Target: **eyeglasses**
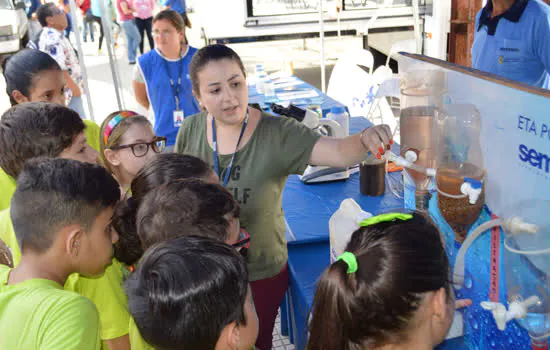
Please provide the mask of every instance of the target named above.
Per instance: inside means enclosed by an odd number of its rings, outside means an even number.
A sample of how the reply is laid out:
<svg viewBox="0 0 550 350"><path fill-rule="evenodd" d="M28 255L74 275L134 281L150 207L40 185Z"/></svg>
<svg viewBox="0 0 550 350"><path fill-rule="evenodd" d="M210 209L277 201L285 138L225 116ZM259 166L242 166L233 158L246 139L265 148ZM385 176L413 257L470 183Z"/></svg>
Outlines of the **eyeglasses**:
<svg viewBox="0 0 550 350"><path fill-rule="evenodd" d="M153 37L168 37L174 34L176 32L174 31L163 31L161 32L157 31L153 31L152 34Z"/></svg>
<svg viewBox="0 0 550 350"><path fill-rule="evenodd" d="M156 153L161 153L165 149L166 145L166 137L155 137L154 140L148 143L143 142L125 145L120 145L109 148L113 150L118 150L127 148L131 148L132 152L135 157L143 157L147 155L150 148Z"/></svg>
<svg viewBox="0 0 550 350"><path fill-rule="evenodd" d="M239 234L238 240L236 243L232 244L232 247L237 249L238 250L244 249L242 248L248 249L250 245L250 235L245 230L241 228Z"/></svg>

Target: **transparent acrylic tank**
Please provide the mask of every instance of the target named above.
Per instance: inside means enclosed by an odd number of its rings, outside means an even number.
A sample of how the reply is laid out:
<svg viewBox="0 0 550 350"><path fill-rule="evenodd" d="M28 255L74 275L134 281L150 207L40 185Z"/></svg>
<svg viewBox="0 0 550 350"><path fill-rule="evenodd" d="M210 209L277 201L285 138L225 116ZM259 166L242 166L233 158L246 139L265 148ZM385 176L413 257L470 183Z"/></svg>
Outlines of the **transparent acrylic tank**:
<svg viewBox="0 0 550 350"><path fill-rule="evenodd" d="M402 56L398 57L400 78L405 80L401 82L402 96L401 104L402 108L400 128L401 136L401 156L409 149L419 148L425 152L425 157L419 157L421 165L438 167L440 161L451 169L461 168L448 163L465 163L458 161L464 159L482 169L483 159L476 160L473 152L479 145L468 142L469 147L460 142L459 138L448 137L447 142L456 145L447 152L447 156L442 156L437 151L440 146L438 123L443 114L439 114L452 102L447 94L448 85L452 72L429 63ZM505 331L499 331L492 315L481 307L480 303L488 300L491 276L491 234L486 234L479 237L470 248L466 257L465 284L463 288L454 290L457 299L471 298L473 305L460 311L464 320L464 336L448 340L438 346L436 350L483 350L488 349L523 350L532 349L527 330L515 321L508 323ZM438 205L438 195L434 181L416 174L404 172L404 200L406 209L417 209L418 189L425 190L432 195L428 207L429 213L441 231L451 265L453 265L460 245L455 239L455 232L440 212ZM500 233L500 278L497 282L499 302L507 303L507 297L504 262L504 234ZM477 220L471 225L470 232L482 223L491 220L491 213L484 205ZM411 114L403 111L409 107L424 107L409 110ZM462 174L478 174L464 169ZM417 125L410 120L420 120ZM429 135L428 139L418 135ZM451 126L451 118L446 123ZM447 115L456 113L451 113L447 108ZM472 126L476 125L473 117ZM415 130L423 133L410 132ZM422 120L425 115L427 120Z"/></svg>
<svg viewBox="0 0 550 350"><path fill-rule="evenodd" d="M540 200L534 200L517 204L514 211L515 215L530 223L538 225L539 229L536 234L522 232L515 235L505 231L504 250L504 262L508 305L515 300L522 301L534 296L540 300L538 304L529 308L526 318L518 320L519 324L527 330L534 344L542 345L547 344L550 331L550 201Z"/></svg>
<svg viewBox="0 0 550 350"><path fill-rule="evenodd" d="M478 111L475 106L468 104L447 104L438 110L436 119L438 139L437 158L437 169L436 182L438 193L438 207L443 217L455 232L455 239L459 242L463 242L471 226L478 218L484 205L485 195L483 183L485 173L480 138L481 119ZM470 198L461 188L466 181L481 191L478 197Z"/></svg>

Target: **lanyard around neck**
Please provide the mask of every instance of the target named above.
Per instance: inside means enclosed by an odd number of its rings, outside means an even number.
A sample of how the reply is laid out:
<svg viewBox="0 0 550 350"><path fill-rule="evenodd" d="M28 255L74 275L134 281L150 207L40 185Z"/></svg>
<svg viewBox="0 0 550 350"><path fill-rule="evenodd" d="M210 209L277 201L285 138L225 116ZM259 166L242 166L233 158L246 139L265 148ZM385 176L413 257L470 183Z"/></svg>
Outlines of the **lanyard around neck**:
<svg viewBox="0 0 550 350"><path fill-rule="evenodd" d="M179 73L177 77L177 83L176 85L170 73L169 67L167 62L165 58L163 58L163 60L166 72L169 78L175 101L176 106L176 110L181 110L180 107L180 103L179 96L181 89L182 78L183 72L183 57L180 56L178 63L179 63Z"/></svg>
<svg viewBox="0 0 550 350"><path fill-rule="evenodd" d="M229 180L230 175L238 148L244 134L249 119L248 108L247 109L246 115L236 146L235 151L232 156L230 163L226 170L223 182L223 185L225 188ZM217 146L217 136L215 124L215 119L212 115L212 129L213 151L214 165L214 169L217 175L221 178L222 175L220 171Z"/></svg>

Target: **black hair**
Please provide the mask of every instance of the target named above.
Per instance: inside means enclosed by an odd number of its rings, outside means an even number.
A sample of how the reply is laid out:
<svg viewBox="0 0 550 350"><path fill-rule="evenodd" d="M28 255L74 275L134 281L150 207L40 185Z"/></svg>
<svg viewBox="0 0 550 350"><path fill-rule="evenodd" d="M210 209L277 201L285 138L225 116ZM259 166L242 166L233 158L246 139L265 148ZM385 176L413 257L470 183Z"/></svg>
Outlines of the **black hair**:
<svg viewBox="0 0 550 350"><path fill-rule="evenodd" d="M40 5L36 12L37 18L39 22L42 27L46 27L47 23L46 18L54 15L53 12L54 9L58 7L53 3L46 3L41 5Z"/></svg>
<svg viewBox="0 0 550 350"><path fill-rule="evenodd" d="M67 148L71 146L75 139L85 128L85 124L76 112L66 107L57 104L44 102L32 102L14 106L7 110L0 119L0 167L10 176L16 178L22 170L25 162L32 158L39 157L57 157Z"/></svg>
<svg viewBox="0 0 550 350"><path fill-rule="evenodd" d="M55 159L37 159L27 162L17 181L17 186L11 201L10 217L22 252L29 249L40 254L50 248L57 232L65 226L73 224L80 224L86 231L90 228L98 215L107 208L114 206L120 197L120 189L116 180L110 175L106 169L100 166L67 159L59 158Z"/></svg>
<svg viewBox="0 0 550 350"><path fill-rule="evenodd" d="M198 78L198 74L206 65L212 61L218 61L224 59L234 60L239 66L244 76L246 77L246 72L242 60L236 52L227 46L220 44L213 44L202 48L194 54L190 64L190 77L192 84L193 90L197 96L200 96L200 90Z"/></svg>
<svg viewBox="0 0 550 350"><path fill-rule="evenodd" d="M28 49L23 49L17 53L6 58L2 64L2 69L6 84L6 91L9 97L12 106L17 105L17 102L13 96L13 90L19 90L24 96L28 97L33 86L35 77L42 72L52 70L61 71L59 64L48 54L38 50Z"/></svg>
<svg viewBox="0 0 550 350"><path fill-rule="evenodd" d="M246 325L245 309L248 287L248 275L245 261L235 249L217 240L205 237L183 236L156 245L149 249L135 271L126 282L129 309L142 338L158 350L175 349L214 349L223 329L233 322Z"/></svg>
<svg viewBox="0 0 550 350"><path fill-rule="evenodd" d="M219 184L206 183L198 179L178 179L170 182L150 191L143 200L139 208L136 221L138 233L144 249L148 249L151 245L176 237L185 235L206 236L223 242L228 240L228 231L230 224L226 214L235 218L239 218L239 206L229 191Z"/></svg>
<svg viewBox="0 0 550 350"><path fill-rule="evenodd" d="M310 335L308 345L308 349L340 349L345 350L371 348L405 341L410 330L413 317L422 303L424 293L445 288L449 297L451 292L450 286L449 263L439 231L430 219L418 213L413 213L413 219L383 222L360 228L354 232L345 250L355 255L358 267L356 273L348 273L348 264L343 260L335 261L325 270L318 284L312 307L312 315L309 327Z"/></svg>
<svg viewBox="0 0 550 350"><path fill-rule="evenodd" d="M197 178L202 179L206 178L213 173L212 167L200 159L192 156L173 153L162 153L152 158L136 175L132 182L130 187L132 195L131 199L120 203L116 210L116 213L113 220L113 226L119 234L119 239L115 246L115 257L120 261L128 265L132 265L140 259L144 252L137 232L136 221L137 211L144 197L153 189L176 179Z"/></svg>

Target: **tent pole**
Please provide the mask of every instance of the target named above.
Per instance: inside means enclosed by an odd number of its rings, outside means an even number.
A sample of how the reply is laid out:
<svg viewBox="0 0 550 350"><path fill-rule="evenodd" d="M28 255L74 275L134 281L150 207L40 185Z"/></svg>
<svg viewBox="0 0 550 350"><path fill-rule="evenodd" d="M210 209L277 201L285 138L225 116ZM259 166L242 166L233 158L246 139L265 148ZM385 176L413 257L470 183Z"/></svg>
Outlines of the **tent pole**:
<svg viewBox="0 0 550 350"><path fill-rule="evenodd" d="M100 0L101 13L101 17L104 33L104 38L106 42L113 82L115 87L115 92L117 100L118 108L119 110L123 110L124 108L123 100L120 91L120 81L117 63L116 62L116 56L114 52L113 42L112 37L111 25L110 12L107 7L104 0Z"/></svg>
<svg viewBox="0 0 550 350"><path fill-rule="evenodd" d="M82 47L81 39L77 21L77 8L75 0L69 0L70 9L70 13L72 18L73 24L73 28L75 36L77 46L77 50L82 73L84 86L88 109L90 119L95 122L92 103L91 98L91 92L89 88L88 81L87 69L85 64L84 53Z"/></svg>
<svg viewBox="0 0 550 350"><path fill-rule="evenodd" d="M323 6L323 0L319 0L319 12L320 34L320 55L321 77L321 89L323 93L326 93L326 77L325 68L324 45L324 29Z"/></svg>

